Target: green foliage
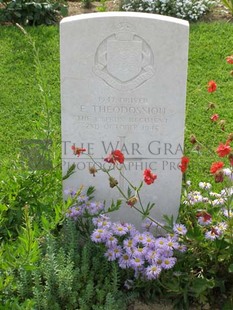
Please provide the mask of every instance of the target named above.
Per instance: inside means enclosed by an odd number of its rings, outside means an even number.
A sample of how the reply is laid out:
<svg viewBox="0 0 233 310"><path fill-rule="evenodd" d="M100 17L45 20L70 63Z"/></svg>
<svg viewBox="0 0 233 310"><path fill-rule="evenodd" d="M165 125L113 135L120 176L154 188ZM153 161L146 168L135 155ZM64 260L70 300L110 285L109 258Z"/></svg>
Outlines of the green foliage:
<svg viewBox="0 0 233 310"><path fill-rule="evenodd" d="M23 291L25 294L31 291L30 282L30 272L36 268L35 266L40 256L39 243L39 232L37 224L33 220L32 216L30 214L30 210L27 205L23 210L23 220L21 229L20 229L18 238L12 242L2 242L0 249L0 268L1 272L0 291L0 309L29 309L34 303L30 298L30 293L28 299L25 299L22 303L18 300L17 291ZM17 284L17 278L20 277L21 281Z"/></svg>
<svg viewBox="0 0 233 310"><path fill-rule="evenodd" d="M24 222L23 226L19 232L19 236L14 242L2 244L1 249L0 268L1 272L0 289L0 309L59 309L63 310L78 309L96 309L111 310L125 309L128 302L132 300L133 296L128 295L122 290L125 277L116 264L112 264L103 258L104 251L101 247L97 247L89 239L84 239L82 234L77 230L74 222L68 220L64 222L62 227L54 235L50 233L44 236L43 231L39 231L38 227L29 214L29 208L24 208Z"/></svg>
<svg viewBox="0 0 233 310"><path fill-rule="evenodd" d="M126 308L124 295L121 291L121 287L123 278L115 264L111 264L103 258L103 251L97 247L90 241L86 240L83 243L83 239L76 229L74 223L70 221L66 221L62 229L57 237L50 235L47 236L42 245L42 255L35 270L22 270L18 276L17 286L19 299L24 301L33 296L33 299L38 309L59 309L63 310L68 309L81 309L85 310L94 309L110 309L114 310Z"/></svg>
<svg viewBox="0 0 233 310"><path fill-rule="evenodd" d="M103 250L84 237L84 229L89 230L88 226L91 221L88 217L83 227L78 227L73 222L65 221L65 214L68 207L75 202L71 199L63 205L61 201L61 172L56 165L58 163L56 135L52 126L51 100L46 82L41 74L43 73L37 49L32 39L22 27L21 29L33 50L37 81L39 86L41 107L44 116L37 122L35 133L42 134L39 138L52 139L53 143L51 148L52 158L52 168L37 170L30 167L31 162L25 162L24 158L19 157L13 163L9 160L4 162L1 172L2 176L0 201L1 211L1 234L2 242L0 250L0 268L1 272L0 289L0 301L2 309L88 309L109 309L116 310L120 308L125 309L126 305L123 289L124 278L117 267L103 259ZM90 187L87 192L88 196L92 197L95 188ZM74 200L81 192L77 191ZM119 207L119 201L113 208Z"/></svg>
<svg viewBox="0 0 233 310"><path fill-rule="evenodd" d="M81 0L82 2L83 7L87 9L91 8L92 4L92 0Z"/></svg>
<svg viewBox="0 0 233 310"><path fill-rule="evenodd" d="M221 0L222 4L227 8L232 16L233 16L233 0Z"/></svg>
<svg viewBox="0 0 233 310"><path fill-rule="evenodd" d="M219 305L229 301L233 296L233 280L231 272L233 260L233 218L224 216L223 211L220 205L216 205L210 201L217 197L210 195L209 191L199 189L199 194L203 196L203 200L197 203L189 204L187 194L185 196L185 201L180 210L179 217L180 221L186 225L188 232L183 242L187 245L187 250L184 254L179 256L175 267L169 281L166 275L160 280L171 298L175 298L175 304L179 305L183 305L184 309L189 309L190 301L194 301L202 306L208 303ZM211 218L211 224L201 225L198 222L198 215L205 211ZM224 205L228 210L232 210L232 198L226 195ZM221 183L222 188L229 183L226 179L226 183ZM190 193L194 192L190 188Z"/></svg>
<svg viewBox="0 0 233 310"><path fill-rule="evenodd" d="M1 0L0 3L3 3L3 8L0 9L0 22L7 22L18 23L24 25L31 25L36 26L44 24L46 25L50 25L54 24L58 22L61 16L66 16L68 12L67 10L67 6L61 2L47 0L46 2L39 0L34 1L18 0L13 1L9 0Z"/></svg>
<svg viewBox="0 0 233 310"><path fill-rule="evenodd" d="M98 12L105 12L107 10L106 1L108 0L100 0L100 4L97 8Z"/></svg>
<svg viewBox="0 0 233 310"><path fill-rule="evenodd" d="M18 168L16 163L11 163L13 164L2 167L0 188L1 188L0 196L1 212L1 217L0 236L5 239L8 238L12 238L16 237L21 226L22 222L23 209L27 204L33 213L36 220L39 222L42 214L46 213L48 217L53 215L55 211L54 206L61 204L61 190L59 182L60 182L60 172L58 172L53 169L49 171L24 171L18 162Z"/></svg>
<svg viewBox="0 0 233 310"><path fill-rule="evenodd" d="M52 102L48 86L43 78L43 70L39 58L38 51L32 38L24 29L20 27L23 33L21 33L22 39L26 38L26 42L31 48L34 55L34 70L37 81L40 96L38 101L41 111L40 118L36 121L36 125L34 129L34 140L26 140L27 144L21 140L21 150L14 160L1 160L0 183L0 200L1 210L0 219L1 223L0 230L0 235L2 239L16 238L22 223L23 208L27 205L30 209L39 225L42 218L45 220L45 215L50 218L62 208L61 189L61 171L57 166L59 162L58 157L60 156L58 147L59 143L53 128L52 106ZM46 145L46 155L43 148L39 149L33 145L33 141L45 142L51 140L53 143ZM36 170L37 157L39 153L40 167ZM25 152L22 148L27 147ZM46 157L47 153L49 157Z"/></svg>
<svg viewBox="0 0 233 310"><path fill-rule="evenodd" d="M47 136L45 132L47 128L46 113L46 109L42 107L42 93L38 86L38 78L36 72L35 59L32 47L28 40L28 36L22 34L19 28L13 26L9 27L1 26L0 37L0 79L2 82L0 86L0 105L1 109L0 120L0 162L1 168L7 173L4 166L11 166L4 163L6 161L15 162L21 152L22 146L22 141L30 139L37 139L46 140ZM60 132L59 128L60 124L59 85L59 59L58 36L58 27L49 27L41 26L39 27L27 27L27 31L33 40L37 42L37 50L40 55L41 69L40 75L43 77L43 88L46 83L46 90L44 92L50 101L50 127L53 131L54 136L49 138L52 142L52 149L57 148L56 153L60 153ZM58 157L55 165L59 165ZM1 180L5 178L2 174Z"/></svg>

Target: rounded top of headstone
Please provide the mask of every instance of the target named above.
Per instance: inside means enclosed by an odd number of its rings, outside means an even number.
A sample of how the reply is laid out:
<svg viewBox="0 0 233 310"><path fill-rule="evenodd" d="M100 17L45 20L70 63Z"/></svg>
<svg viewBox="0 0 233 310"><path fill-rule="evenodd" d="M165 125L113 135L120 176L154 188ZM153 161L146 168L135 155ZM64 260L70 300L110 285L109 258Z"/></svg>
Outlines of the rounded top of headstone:
<svg viewBox="0 0 233 310"><path fill-rule="evenodd" d="M60 24L63 24L69 22L73 22L77 21L90 19L107 18L140 18L152 20L156 20L165 22L169 22L178 24L183 25L188 27L189 26L189 22L188 21L173 17L156 14L152 14L137 12L98 12L98 13L78 14L80 15L70 16L66 17L61 20Z"/></svg>

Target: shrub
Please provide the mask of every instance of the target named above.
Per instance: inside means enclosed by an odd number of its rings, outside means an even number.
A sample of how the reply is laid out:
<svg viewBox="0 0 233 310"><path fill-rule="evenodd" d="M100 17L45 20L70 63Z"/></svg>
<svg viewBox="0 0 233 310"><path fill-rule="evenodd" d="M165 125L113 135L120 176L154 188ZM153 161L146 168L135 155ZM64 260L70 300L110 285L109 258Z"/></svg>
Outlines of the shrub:
<svg viewBox="0 0 233 310"><path fill-rule="evenodd" d="M11 1L7 0L0 0L4 7L0 11L0 22L7 22L18 23L24 25L31 25L35 26L43 24L47 25L56 24L59 20L60 16L66 16L68 11L67 10L67 6L60 1L56 2L48 0L44 2L37 0L33 1L19 0L15 0Z"/></svg>
<svg viewBox="0 0 233 310"><path fill-rule="evenodd" d="M35 309L54 309L69 310L74 309L91 310L89 309L97 310L106 309L111 310L126 309L127 304L132 299L135 294L131 294L131 298L123 289L123 284L124 278L116 264L112 264L103 258L103 251L89 240L84 238L78 231L72 221L67 220L59 232L55 235L49 233L45 238L41 238L40 253L40 257L36 264L30 268L24 265L18 266L18 270L11 270L15 277L15 286L11 288L10 295L7 300L2 300L4 306L6 306L10 299L20 306L24 305L28 301L35 306Z"/></svg>
<svg viewBox="0 0 233 310"><path fill-rule="evenodd" d="M191 21L195 21L205 14L210 9L214 2L209 0L126 0L122 7L123 11L131 11L140 12L153 13L175 17Z"/></svg>

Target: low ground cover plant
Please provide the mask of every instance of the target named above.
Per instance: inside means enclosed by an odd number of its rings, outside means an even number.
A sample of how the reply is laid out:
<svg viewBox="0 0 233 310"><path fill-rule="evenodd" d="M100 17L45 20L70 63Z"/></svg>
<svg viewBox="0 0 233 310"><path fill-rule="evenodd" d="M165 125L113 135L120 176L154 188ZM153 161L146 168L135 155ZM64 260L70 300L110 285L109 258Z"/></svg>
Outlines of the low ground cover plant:
<svg viewBox="0 0 233 310"><path fill-rule="evenodd" d="M139 12L152 13L170 16L188 20L191 21L196 21L205 14L212 8L215 3L214 1L206 0L197 0L193 1L187 0L157 0L153 1L147 0L143 1L139 0L125 0L122 7L123 11L130 11Z"/></svg>

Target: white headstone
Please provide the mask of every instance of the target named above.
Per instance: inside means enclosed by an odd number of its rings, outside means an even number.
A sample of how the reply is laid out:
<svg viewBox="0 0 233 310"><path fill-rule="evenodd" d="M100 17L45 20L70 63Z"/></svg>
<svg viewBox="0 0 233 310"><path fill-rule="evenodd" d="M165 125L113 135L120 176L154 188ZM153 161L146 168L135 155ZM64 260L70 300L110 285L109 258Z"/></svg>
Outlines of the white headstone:
<svg viewBox="0 0 233 310"><path fill-rule="evenodd" d="M91 161L86 155L74 156L71 146L84 147L98 163L108 166L103 160L112 150L119 149L125 154L124 174L136 187L143 178L143 170L150 169L158 176L154 184L143 186L140 193L144 206L149 202L155 202L156 206L152 211L151 215L160 221L164 214L176 216L179 209L182 178L182 174L178 167L182 156L184 132L186 89L189 25L187 21L152 14L140 13L114 12L110 13L96 13L64 18L60 23L61 43L61 90L62 112L63 170L64 174L73 162L76 166L76 171L71 177L64 181L64 188L78 189L82 184L86 188L91 185L96 187L95 199L99 201L106 200L109 204L112 199L121 198L116 188L110 189L107 175L98 172L94 178L89 172L89 167L93 165ZM140 215L124 202L121 209L115 216L116 220L128 221L138 226L141 220ZM112 173L119 182L120 187L127 192L127 183L117 170Z"/></svg>

